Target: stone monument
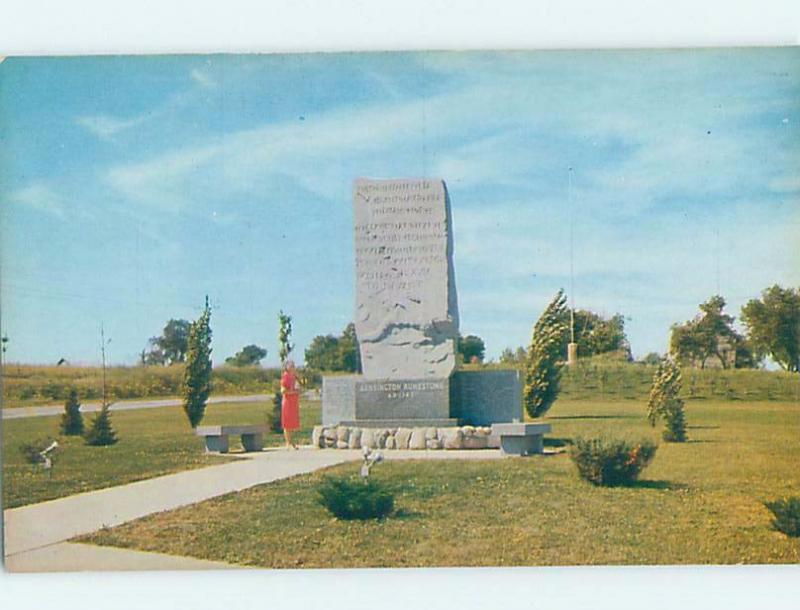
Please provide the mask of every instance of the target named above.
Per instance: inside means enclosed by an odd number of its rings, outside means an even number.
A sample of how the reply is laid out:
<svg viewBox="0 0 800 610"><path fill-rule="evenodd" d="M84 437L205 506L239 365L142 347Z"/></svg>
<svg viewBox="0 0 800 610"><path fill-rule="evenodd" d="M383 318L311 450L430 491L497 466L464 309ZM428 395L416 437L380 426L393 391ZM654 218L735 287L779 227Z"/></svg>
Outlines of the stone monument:
<svg viewBox="0 0 800 610"><path fill-rule="evenodd" d="M444 181L436 179L371 180L358 178L354 183L353 198L356 274L355 328L360 352L362 375L324 377L323 382L323 425L357 425L363 427L443 427L459 425L459 420L479 426L522 418L519 375L514 371L455 372L459 321L453 262L453 239L449 196Z"/></svg>

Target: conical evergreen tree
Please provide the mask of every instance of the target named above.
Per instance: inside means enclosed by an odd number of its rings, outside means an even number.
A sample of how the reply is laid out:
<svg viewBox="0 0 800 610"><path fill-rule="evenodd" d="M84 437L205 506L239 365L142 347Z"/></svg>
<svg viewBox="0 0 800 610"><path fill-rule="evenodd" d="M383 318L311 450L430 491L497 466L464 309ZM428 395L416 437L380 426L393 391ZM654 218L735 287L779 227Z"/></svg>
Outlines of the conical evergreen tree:
<svg viewBox="0 0 800 610"><path fill-rule="evenodd" d="M656 420L660 417L664 419L667 428L663 433L664 440L672 442L683 442L687 439L686 430L686 425L683 402L679 395L682 385L681 371L677 364L671 360L666 359L659 364L655 373L648 403L648 420L651 426L655 426Z"/></svg>
<svg viewBox="0 0 800 610"><path fill-rule="evenodd" d="M73 388L70 391L67 399L65 403L65 411L61 418L60 429L62 434L67 435L82 435L84 430L84 425L82 415L80 411L80 405L78 398L77 390Z"/></svg>
<svg viewBox="0 0 800 610"><path fill-rule="evenodd" d="M527 354L525 384L523 395L523 400L526 410L531 417L541 417L552 405L558 396L562 364L565 355L560 352L562 340L568 328L564 322L567 317L566 299L563 290L559 290L535 325L530 346Z"/></svg>
<svg viewBox="0 0 800 610"><path fill-rule="evenodd" d="M93 420L90 427L85 436L86 444L94 446L102 446L115 444L118 440L115 432L112 426L110 415L109 405L105 404L99 413Z"/></svg>
<svg viewBox="0 0 800 610"><path fill-rule="evenodd" d="M190 325L186 357L186 365L183 384L184 410L192 427L196 427L203 419L206 403L211 391L211 376L212 372L211 351L211 344L212 332L210 326L210 318L211 312L207 296L206 298L205 307L200 317Z"/></svg>

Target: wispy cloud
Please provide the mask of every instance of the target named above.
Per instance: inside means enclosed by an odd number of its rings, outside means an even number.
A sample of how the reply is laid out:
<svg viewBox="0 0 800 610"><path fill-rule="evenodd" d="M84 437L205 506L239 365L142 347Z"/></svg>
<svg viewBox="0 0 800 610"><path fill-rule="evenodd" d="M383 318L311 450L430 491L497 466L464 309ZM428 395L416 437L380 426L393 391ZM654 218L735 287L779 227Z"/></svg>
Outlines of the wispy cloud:
<svg viewBox="0 0 800 610"><path fill-rule="evenodd" d="M111 139L116 135L137 126L160 119L184 107L191 102L198 89L206 89L218 86L216 82L207 72L194 67L189 72L190 79L195 86L187 90L170 95L165 101L146 112L135 116L124 118L103 114L78 116L74 119L76 123L101 139Z"/></svg>
<svg viewBox="0 0 800 610"><path fill-rule="evenodd" d="M12 204L22 205L41 212L60 218L65 217L65 205L61 197L56 192L46 185L41 183L33 183L33 184L13 192L9 195L9 199Z"/></svg>
<svg viewBox="0 0 800 610"><path fill-rule="evenodd" d="M215 80L206 72L197 68L195 68L190 71L190 76L193 81L202 87L207 88L213 87L217 84Z"/></svg>
<svg viewBox="0 0 800 610"><path fill-rule="evenodd" d="M80 116L75 119L76 123L100 138L108 139L120 132L124 131L142 123L147 119L147 115L143 115L129 119L121 119L105 115L94 115L92 116Z"/></svg>

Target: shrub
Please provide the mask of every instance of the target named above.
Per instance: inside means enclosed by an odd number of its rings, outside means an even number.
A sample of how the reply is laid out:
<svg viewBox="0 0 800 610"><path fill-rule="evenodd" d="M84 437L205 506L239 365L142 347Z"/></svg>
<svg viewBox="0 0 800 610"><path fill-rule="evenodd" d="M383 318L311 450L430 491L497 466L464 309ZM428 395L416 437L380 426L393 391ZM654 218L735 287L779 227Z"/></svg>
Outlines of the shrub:
<svg viewBox="0 0 800 610"><path fill-rule="evenodd" d="M777 530L789 536L796 537L800 537L800 497L796 496L764 503L765 505L774 515L772 522L773 527Z"/></svg>
<svg viewBox="0 0 800 610"><path fill-rule="evenodd" d="M118 440L112 426L110 416L109 405L104 405L101 410L94 418L90 427L85 436L86 444L93 446L105 446L115 444Z"/></svg>
<svg viewBox="0 0 800 610"><path fill-rule="evenodd" d="M628 485L636 481L640 473L653 459L658 446L649 441L641 441L635 444L624 440L597 438L587 439L577 438L570 449L570 457L576 465L579 473L582 478L596 485L609 486Z"/></svg>
<svg viewBox="0 0 800 610"><path fill-rule="evenodd" d="M350 520L382 519L393 511L394 505L394 496L379 483L369 478L361 480L351 477L334 478L326 477L318 490L319 495L318 502L339 519Z"/></svg>
<svg viewBox="0 0 800 610"><path fill-rule="evenodd" d="M61 418L60 429L62 434L67 435L82 435L84 430L84 425L82 415L80 411L80 404L78 401L77 389L72 388L65 403L65 411Z"/></svg>

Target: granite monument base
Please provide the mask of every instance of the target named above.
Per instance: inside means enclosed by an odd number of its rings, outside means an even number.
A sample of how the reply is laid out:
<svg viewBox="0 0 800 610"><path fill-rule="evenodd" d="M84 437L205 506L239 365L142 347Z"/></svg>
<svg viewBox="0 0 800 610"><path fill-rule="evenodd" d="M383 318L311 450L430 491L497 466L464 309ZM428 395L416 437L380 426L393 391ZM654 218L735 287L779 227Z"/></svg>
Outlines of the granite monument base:
<svg viewBox="0 0 800 610"><path fill-rule="evenodd" d="M475 426L490 426L495 423L503 423L523 420L522 405L522 385L519 371L514 369L484 369L480 370L459 370L452 375L450 386L450 416L457 419L463 423Z"/></svg>
<svg viewBox="0 0 800 610"><path fill-rule="evenodd" d="M362 376L323 377L322 401L323 405L323 425L345 424L349 425L394 426L436 426L441 427L455 425L458 421L450 417L449 378L411 379L366 379Z"/></svg>
<svg viewBox="0 0 800 610"><path fill-rule="evenodd" d="M454 372L449 378L368 380L358 375L324 377L322 396L323 409L322 424L326 426L341 425L369 427L446 427L461 424L477 426L490 426L494 423L522 421L520 373L515 370L463 370Z"/></svg>

